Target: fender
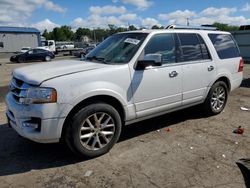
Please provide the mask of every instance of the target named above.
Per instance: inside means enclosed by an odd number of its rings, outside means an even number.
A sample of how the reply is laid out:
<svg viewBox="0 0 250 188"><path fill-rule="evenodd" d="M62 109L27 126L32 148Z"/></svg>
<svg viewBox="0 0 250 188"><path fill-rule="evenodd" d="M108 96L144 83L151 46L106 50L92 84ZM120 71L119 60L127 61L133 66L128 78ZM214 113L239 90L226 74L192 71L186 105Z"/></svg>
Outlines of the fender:
<svg viewBox="0 0 250 188"><path fill-rule="evenodd" d="M74 98L70 100L67 106L63 109L62 114L66 115L67 116L74 107L83 101L89 98L97 96L103 96L101 95L113 97L118 100L123 107L124 109L126 119L131 119L135 118L135 113L134 104L131 102L127 102L126 97L128 96L126 95L130 93L130 87L126 90L115 84L107 82L90 82L92 83L85 84L79 88L77 90L76 88L71 91L73 92L71 96L75 96ZM63 96L66 97L70 97L68 96Z"/></svg>
<svg viewBox="0 0 250 188"><path fill-rule="evenodd" d="M214 80L210 82L209 86L208 84L209 90L215 82L219 79L223 77L226 77L228 80L230 85L232 84L230 82L231 78L230 74L227 73L227 72L224 72L220 73L216 76Z"/></svg>

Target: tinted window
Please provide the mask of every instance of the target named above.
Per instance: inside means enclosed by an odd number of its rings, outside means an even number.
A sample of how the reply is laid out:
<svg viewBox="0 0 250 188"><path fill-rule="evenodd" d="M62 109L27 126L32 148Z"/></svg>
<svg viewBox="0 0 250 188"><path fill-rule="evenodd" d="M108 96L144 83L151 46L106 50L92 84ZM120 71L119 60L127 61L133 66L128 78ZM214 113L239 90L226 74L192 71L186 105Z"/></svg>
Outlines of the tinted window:
<svg viewBox="0 0 250 188"><path fill-rule="evenodd" d="M3 42L0 42L0 48L3 48L4 46Z"/></svg>
<svg viewBox="0 0 250 188"><path fill-rule="evenodd" d="M38 49L34 49L33 52L34 54L39 53Z"/></svg>
<svg viewBox="0 0 250 188"><path fill-rule="evenodd" d="M41 49L40 49L36 49L35 48L34 53L44 53L46 51Z"/></svg>
<svg viewBox="0 0 250 188"><path fill-rule="evenodd" d="M169 33L164 33L166 34L158 34L153 36L150 40L145 48L145 55L148 54L162 54L163 62L163 64L170 63L174 63L176 58L175 55L175 43L173 37L173 35Z"/></svg>
<svg viewBox="0 0 250 188"><path fill-rule="evenodd" d="M210 34L208 35L214 46L220 59L224 59L236 57L239 57L239 51L236 44L231 36L232 35L224 34Z"/></svg>
<svg viewBox="0 0 250 188"><path fill-rule="evenodd" d="M203 59L211 59L211 57L207 47L202 37L198 34L196 35L198 36L201 48L202 54Z"/></svg>
<svg viewBox="0 0 250 188"><path fill-rule="evenodd" d="M33 54L34 53L33 50L30 50L26 52L29 54Z"/></svg>
<svg viewBox="0 0 250 188"><path fill-rule="evenodd" d="M178 34L180 40L182 53L182 57L181 61L192 61L201 60L203 59L202 54L200 43L198 39L196 34L182 33L183 34Z"/></svg>

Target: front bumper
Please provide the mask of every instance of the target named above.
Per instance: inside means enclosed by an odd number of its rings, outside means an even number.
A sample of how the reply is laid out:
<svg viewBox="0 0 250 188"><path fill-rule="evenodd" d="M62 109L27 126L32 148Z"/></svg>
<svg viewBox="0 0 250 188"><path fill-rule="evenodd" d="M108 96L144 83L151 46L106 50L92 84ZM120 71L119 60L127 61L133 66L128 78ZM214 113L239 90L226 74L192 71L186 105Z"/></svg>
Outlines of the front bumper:
<svg viewBox="0 0 250 188"><path fill-rule="evenodd" d="M10 60L12 62L17 62L17 58L15 57L16 58L11 57Z"/></svg>
<svg viewBox="0 0 250 188"><path fill-rule="evenodd" d="M11 93L8 93L6 97L6 103L7 107L6 114L9 121L10 126L21 136L36 142L43 143L53 143L58 142L61 136L61 133L65 117L61 112L64 105L60 105L56 103L52 104L41 104L25 105L16 103ZM39 128L29 127L24 124L31 121L35 118L40 120L40 124Z"/></svg>

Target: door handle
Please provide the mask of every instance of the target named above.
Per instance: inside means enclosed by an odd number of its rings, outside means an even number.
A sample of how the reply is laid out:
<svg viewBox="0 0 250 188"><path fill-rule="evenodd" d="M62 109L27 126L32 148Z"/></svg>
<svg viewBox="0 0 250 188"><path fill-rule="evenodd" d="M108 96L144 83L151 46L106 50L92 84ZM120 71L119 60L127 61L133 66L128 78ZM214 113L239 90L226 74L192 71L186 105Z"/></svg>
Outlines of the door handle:
<svg viewBox="0 0 250 188"><path fill-rule="evenodd" d="M213 67L212 65L208 67L208 71L210 71L214 70L214 65Z"/></svg>
<svg viewBox="0 0 250 188"><path fill-rule="evenodd" d="M169 73L169 77L172 78L177 76L178 74L178 72L174 71L173 71Z"/></svg>

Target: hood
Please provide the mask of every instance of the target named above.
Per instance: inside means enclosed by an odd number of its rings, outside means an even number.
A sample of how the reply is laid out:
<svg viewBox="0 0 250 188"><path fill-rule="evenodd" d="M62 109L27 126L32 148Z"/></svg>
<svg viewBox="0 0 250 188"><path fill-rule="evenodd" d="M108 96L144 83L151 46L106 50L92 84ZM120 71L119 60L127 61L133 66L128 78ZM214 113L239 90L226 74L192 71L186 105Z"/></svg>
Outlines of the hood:
<svg viewBox="0 0 250 188"><path fill-rule="evenodd" d="M34 85L39 85L43 82L54 78L62 76L90 70L99 69L107 66L109 66L104 64L98 63L88 62L77 60L64 60L62 61L57 61L45 63L41 63L37 65L33 65L20 68L14 70L13 75L15 77L26 82L27 83Z"/></svg>

